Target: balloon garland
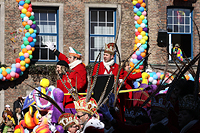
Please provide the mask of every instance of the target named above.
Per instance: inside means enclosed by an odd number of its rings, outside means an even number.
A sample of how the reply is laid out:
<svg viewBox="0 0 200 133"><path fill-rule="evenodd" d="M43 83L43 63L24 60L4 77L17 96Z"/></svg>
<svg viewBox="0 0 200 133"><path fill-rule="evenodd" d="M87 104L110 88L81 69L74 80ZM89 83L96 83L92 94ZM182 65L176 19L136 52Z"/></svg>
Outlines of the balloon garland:
<svg viewBox="0 0 200 133"><path fill-rule="evenodd" d="M133 50L136 50L139 46L139 48L132 56L130 63L130 67L132 67L132 68L141 60L146 56L147 43L148 37L147 19L146 14L147 16L145 0L133 0L132 2L134 6L133 5L133 10L135 14L134 13L135 25L135 42ZM139 72L144 68L143 63L143 61L138 64L133 71L134 72L138 73Z"/></svg>
<svg viewBox="0 0 200 133"><path fill-rule="evenodd" d="M32 58L32 52L35 50L34 45L35 47L36 37L36 22L34 19L34 12L32 12L32 5L30 0L16 0L17 3L18 1L18 7L20 11L22 20L22 24L24 27L24 31L25 35L23 38L23 43L21 46L21 51L19 54L19 58L15 59L16 63L14 65L13 63L11 67L1 67L0 70L0 80L5 81L12 81L18 78L19 78L19 76L23 75L23 72L28 68Z"/></svg>

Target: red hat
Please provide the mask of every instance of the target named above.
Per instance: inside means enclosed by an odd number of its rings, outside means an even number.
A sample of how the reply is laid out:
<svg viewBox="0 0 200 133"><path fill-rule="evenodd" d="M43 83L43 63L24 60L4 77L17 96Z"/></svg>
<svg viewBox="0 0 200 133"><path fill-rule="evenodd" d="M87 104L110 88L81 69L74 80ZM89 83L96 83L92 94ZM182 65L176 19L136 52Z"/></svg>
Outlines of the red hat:
<svg viewBox="0 0 200 133"><path fill-rule="evenodd" d="M61 115L60 116L58 120L58 124L60 124L63 128L64 130L73 125L78 123L78 121L76 120L74 115L70 113L65 113Z"/></svg>
<svg viewBox="0 0 200 133"><path fill-rule="evenodd" d="M105 48L104 53L108 53L114 55L115 51L114 52L115 44L113 43L107 43L109 44L105 44Z"/></svg>

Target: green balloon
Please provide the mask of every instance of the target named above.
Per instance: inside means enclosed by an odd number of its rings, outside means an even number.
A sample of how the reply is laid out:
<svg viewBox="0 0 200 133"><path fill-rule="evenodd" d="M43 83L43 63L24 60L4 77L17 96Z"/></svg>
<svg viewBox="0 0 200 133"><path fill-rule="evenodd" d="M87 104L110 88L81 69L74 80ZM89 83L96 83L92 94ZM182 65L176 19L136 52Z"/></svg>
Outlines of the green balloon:
<svg viewBox="0 0 200 133"><path fill-rule="evenodd" d="M25 29L28 29L26 30L30 29L30 25L27 24L25 27Z"/></svg>
<svg viewBox="0 0 200 133"><path fill-rule="evenodd" d="M142 14L141 11L138 11L137 14L139 16L143 15Z"/></svg>
<svg viewBox="0 0 200 133"><path fill-rule="evenodd" d="M26 46L29 45L29 41L24 41L24 45Z"/></svg>
<svg viewBox="0 0 200 133"><path fill-rule="evenodd" d="M36 21L33 21L33 24L36 24Z"/></svg>
<svg viewBox="0 0 200 133"><path fill-rule="evenodd" d="M29 18L29 20L34 20L34 16L31 15Z"/></svg>
<svg viewBox="0 0 200 133"><path fill-rule="evenodd" d="M38 39L33 39L33 42L36 42L37 40Z"/></svg>
<svg viewBox="0 0 200 133"><path fill-rule="evenodd" d="M30 2L30 0L24 0L26 1L24 2L29 4Z"/></svg>
<svg viewBox="0 0 200 133"><path fill-rule="evenodd" d="M31 55L29 55L29 58L32 59L34 57Z"/></svg>

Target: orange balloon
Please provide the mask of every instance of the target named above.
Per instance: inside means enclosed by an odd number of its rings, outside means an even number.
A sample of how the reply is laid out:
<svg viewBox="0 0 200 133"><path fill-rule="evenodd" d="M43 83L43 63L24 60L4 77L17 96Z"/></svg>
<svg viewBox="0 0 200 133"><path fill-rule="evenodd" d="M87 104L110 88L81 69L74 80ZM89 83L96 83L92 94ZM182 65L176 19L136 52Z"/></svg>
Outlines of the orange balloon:
<svg viewBox="0 0 200 133"><path fill-rule="evenodd" d="M31 15L31 12L27 12L26 15L28 17L32 16Z"/></svg>
<svg viewBox="0 0 200 133"><path fill-rule="evenodd" d="M30 59L29 58L25 58L25 63L29 64L30 63Z"/></svg>
<svg viewBox="0 0 200 133"><path fill-rule="evenodd" d="M28 9L29 5L29 4L26 3L22 6L27 9Z"/></svg>
<svg viewBox="0 0 200 133"><path fill-rule="evenodd" d="M35 48L33 47L30 49L33 51L35 51Z"/></svg>
<svg viewBox="0 0 200 133"><path fill-rule="evenodd" d="M145 7L144 8L147 6L145 5L147 4L143 3L142 2L141 7Z"/></svg>
<svg viewBox="0 0 200 133"><path fill-rule="evenodd" d="M136 47L134 47L133 50L134 51L138 48Z"/></svg>
<svg viewBox="0 0 200 133"><path fill-rule="evenodd" d="M140 72L140 69L136 69L135 72L138 73Z"/></svg>
<svg viewBox="0 0 200 133"><path fill-rule="evenodd" d="M141 3L139 4L143 3L143 0L138 0L138 3Z"/></svg>
<svg viewBox="0 0 200 133"><path fill-rule="evenodd" d="M24 66L20 66L21 71L25 71L26 69L26 67Z"/></svg>
<svg viewBox="0 0 200 133"><path fill-rule="evenodd" d="M140 41L139 39L135 39L135 42L136 44L141 42Z"/></svg>
<svg viewBox="0 0 200 133"><path fill-rule="evenodd" d="M6 69L11 69L11 67L6 67Z"/></svg>
<svg viewBox="0 0 200 133"><path fill-rule="evenodd" d="M133 69L132 72L135 72L136 69ZM131 67L130 69L132 69Z"/></svg>
<svg viewBox="0 0 200 133"><path fill-rule="evenodd" d="M142 19L138 19L137 22L139 24L143 23L142 22Z"/></svg>
<svg viewBox="0 0 200 133"><path fill-rule="evenodd" d="M6 71L2 71L2 74L5 78L7 74L7 72Z"/></svg>
<svg viewBox="0 0 200 133"><path fill-rule="evenodd" d="M24 21L23 23L22 21L22 25L25 27L27 24L28 23Z"/></svg>
<svg viewBox="0 0 200 133"><path fill-rule="evenodd" d="M21 1L22 0L17 0L15 1L19 3Z"/></svg>
<svg viewBox="0 0 200 133"><path fill-rule="evenodd" d="M140 34L143 30L143 28L142 27L138 27L138 32L140 32Z"/></svg>
<svg viewBox="0 0 200 133"><path fill-rule="evenodd" d="M145 51L144 53L143 51L141 54L142 57L145 57L146 55Z"/></svg>
<svg viewBox="0 0 200 133"><path fill-rule="evenodd" d="M23 48L22 51L23 53L27 53L28 50L25 48Z"/></svg>
<svg viewBox="0 0 200 133"><path fill-rule="evenodd" d="M191 78L187 75L185 75L186 80L189 80Z"/></svg>
<svg viewBox="0 0 200 133"><path fill-rule="evenodd" d="M130 62L130 67L134 67L134 66L133 62Z"/></svg>

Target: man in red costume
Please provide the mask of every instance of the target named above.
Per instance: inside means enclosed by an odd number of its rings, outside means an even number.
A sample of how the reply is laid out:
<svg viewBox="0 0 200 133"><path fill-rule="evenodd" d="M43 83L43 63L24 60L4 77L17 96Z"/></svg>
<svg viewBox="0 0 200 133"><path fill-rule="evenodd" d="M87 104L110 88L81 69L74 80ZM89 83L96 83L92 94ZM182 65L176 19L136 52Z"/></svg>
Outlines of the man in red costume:
<svg viewBox="0 0 200 133"><path fill-rule="evenodd" d="M82 62L81 58L82 56L82 54L73 48L71 47L69 47L69 58L65 56L65 55L61 53L55 48L53 43L49 42L46 43L46 44L50 50L52 50L61 62L62 61L66 62L69 66L69 72L62 73L62 77L61 79L57 81L57 87L61 89L65 94L64 99L63 101L65 109L65 112L74 114L76 113L73 101L74 101L73 97L70 95L65 95L68 93L69 93L67 89L66 88L72 89L72 91L75 91L75 88L77 88L78 92L85 92L85 91L87 87L87 74L85 66ZM66 87L63 84L63 82L66 86ZM62 78L62 82L61 80ZM72 87L70 86L72 85ZM70 84L71 82L71 85Z"/></svg>

